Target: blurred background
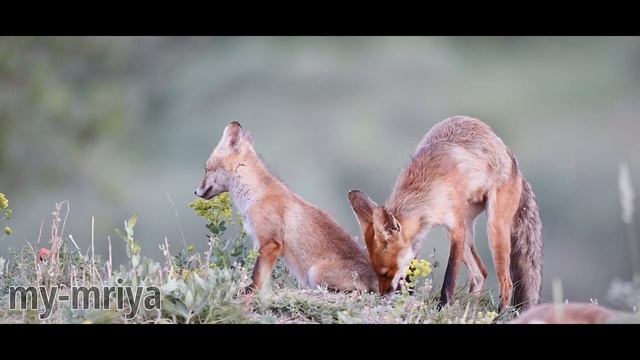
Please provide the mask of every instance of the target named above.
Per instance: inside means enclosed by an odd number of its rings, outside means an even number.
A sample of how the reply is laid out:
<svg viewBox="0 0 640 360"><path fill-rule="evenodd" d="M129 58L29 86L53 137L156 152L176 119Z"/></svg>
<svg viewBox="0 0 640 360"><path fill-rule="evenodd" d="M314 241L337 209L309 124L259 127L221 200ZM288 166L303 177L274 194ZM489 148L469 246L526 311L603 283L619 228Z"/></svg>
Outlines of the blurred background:
<svg viewBox="0 0 640 360"><path fill-rule="evenodd" d="M206 243L204 222L187 206L202 175L203 165L227 122L238 121L254 134L256 148L273 171L299 195L333 214L353 235L361 235L347 199L348 189L361 188L379 203L385 201L398 174L425 133L436 123L458 113L485 120L514 152L537 195L545 230L544 300L552 299L551 280L561 279L565 297L574 302L596 298L605 304L607 289L614 278L631 279L632 267L627 228L622 220L618 183L618 164L628 162L633 185L640 186L640 38L574 37L514 37L510 38L458 37L345 37L97 38L1 37L0 42L0 191L8 195L15 215L9 224L15 232L0 244L0 256L37 239L41 224L45 244L55 202L69 200L71 208L66 230L84 250L90 246L91 216L95 216L96 252L107 254L107 235L112 237L115 261L124 261L124 244L114 233L131 214L139 214L136 236L142 242L144 255L160 259L159 245L166 237L175 249L181 247L178 222L167 196L173 200L188 243L204 250ZM423 241L422 256L434 254L441 264L434 277L439 290L450 245L441 229L436 229ZM485 215L480 216L476 226L476 243L491 272L487 286L498 291L485 232Z"/></svg>

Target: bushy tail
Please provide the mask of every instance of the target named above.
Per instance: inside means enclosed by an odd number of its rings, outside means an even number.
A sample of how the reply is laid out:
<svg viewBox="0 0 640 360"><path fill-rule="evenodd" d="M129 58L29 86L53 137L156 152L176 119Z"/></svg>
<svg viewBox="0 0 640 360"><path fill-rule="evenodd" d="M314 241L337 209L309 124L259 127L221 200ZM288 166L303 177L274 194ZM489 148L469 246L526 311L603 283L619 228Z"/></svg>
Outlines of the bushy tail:
<svg viewBox="0 0 640 360"><path fill-rule="evenodd" d="M539 304L542 281L543 251L542 226L539 213L539 209L531 185L523 178L523 184L520 204L513 221L511 236L511 248L510 269L512 281L514 286L513 304L523 309Z"/></svg>

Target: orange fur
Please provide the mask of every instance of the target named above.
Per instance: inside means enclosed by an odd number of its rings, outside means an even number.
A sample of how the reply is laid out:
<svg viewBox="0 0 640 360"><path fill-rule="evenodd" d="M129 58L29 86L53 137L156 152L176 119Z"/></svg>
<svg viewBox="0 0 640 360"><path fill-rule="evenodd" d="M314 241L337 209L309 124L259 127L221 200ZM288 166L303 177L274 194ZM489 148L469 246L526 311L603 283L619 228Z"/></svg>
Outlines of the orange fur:
<svg viewBox="0 0 640 360"><path fill-rule="evenodd" d="M410 262L417 254L421 238L435 225L445 226L451 242L450 254L441 295L441 304L451 303L460 266L463 262L469 270L472 293L479 293L487 276L487 271L475 248L473 237L473 223L478 214L484 210L488 213L488 232L493 259L498 275L502 308L512 302L514 282L518 288L516 303L525 307L538 303L542 273L542 250L541 223L532 190L523 177L512 154L499 137L483 122L469 117L455 116L435 125L426 135L415 151L409 164L398 176L391 195L384 206L379 205L358 189L350 191L349 198L356 216L359 221L372 263L379 280L380 293L392 292L406 273Z"/></svg>
<svg viewBox="0 0 640 360"><path fill-rule="evenodd" d="M206 162L205 174L195 194L208 200L224 192L229 192L235 205L243 216L243 224L247 233L252 239L259 255L252 277L253 282L248 291L262 289L270 277L273 268L278 258L282 259L303 287L313 287L322 285L334 290L352 290L373 291L377 290L377 280L365 251L330 215L301 198L271 174L255 151L252 136L235 121L226 127L221 139Z"/></svg>

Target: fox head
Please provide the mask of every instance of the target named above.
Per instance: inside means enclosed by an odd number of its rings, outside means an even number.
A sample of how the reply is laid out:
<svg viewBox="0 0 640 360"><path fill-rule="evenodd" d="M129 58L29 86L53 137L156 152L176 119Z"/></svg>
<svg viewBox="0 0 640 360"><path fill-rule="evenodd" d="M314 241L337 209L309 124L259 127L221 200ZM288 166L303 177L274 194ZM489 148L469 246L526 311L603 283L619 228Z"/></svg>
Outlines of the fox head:
<svg viewBox="0 0 640 360"><path fill-rule="evenodd" d="M245 158L254 152L253 145L253 139L250 133L243 130L239 123L234 121L227 125L220 140L206 162L204 172L203 178L195 192L197 196L207 200L228 191L229 182L238 168L244 162Z"/></svg>
<svg viewBox="0 0 640 360"><path fill-rule="evenodd" d="M357 190L351 190L348 195L353 211L361 226L364 240L370 256L371 262L379 281L379 289L381 294L387 294L397 289L401 280L405 276L411 261L415 256L411 243L411 239L407 239L403 233L403 229L400 223L388 209L377 204L361 191Z"/></svg>

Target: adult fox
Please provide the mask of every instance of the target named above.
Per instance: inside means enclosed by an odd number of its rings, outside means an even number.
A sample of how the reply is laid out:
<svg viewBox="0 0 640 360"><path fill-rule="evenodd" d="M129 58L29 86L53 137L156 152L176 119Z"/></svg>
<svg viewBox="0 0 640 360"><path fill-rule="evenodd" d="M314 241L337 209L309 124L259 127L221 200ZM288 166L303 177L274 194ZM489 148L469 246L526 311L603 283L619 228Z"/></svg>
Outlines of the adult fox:
<svg viewBox="0 0 640 360"><path fill-rule="evenodd" d="M359 190L349 191L349 200L362 229L363 236L379 281L380 293L388 293L397 288L400 279L404 277L410 262L418 253L420 241L434 225L444 225L451 241L449 258L440 298L441 306L452 301L458 272L463 261L468 269L471 293L479 294L488 273L474 245L473 232L474 219L486 208L488 215L488 239L499 283L501 309L510 304L513 298L514 304L525 308L539 302L541 288L543 255L542 226L533 190L520 171L515 157L488 125L476 119L463 116L454 116L435 125L426 135L416 149L409 164L400 174L385 206L380 206Z"/></svg>
<svg viewBox="0 0 640 360"><path fill-rule="evenodd" d="M271 173L255 151L251 134L243 130L239 122L231 122L224 130L222 137L206 162L204 176L195 194L204 199L210 199L224 192L229 192L236 207L242 215L245 231L252 239L259 256L252 275L252 284L244 290L250 292L261 289L269 279L279 255L296 277L299 284L304 287L324 285L333 290L349 290L376 291L378 287L376 277L366 252L330 215L307 202L289 189Z"/></svg>

